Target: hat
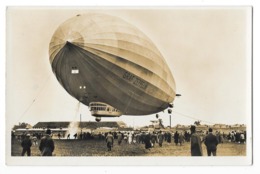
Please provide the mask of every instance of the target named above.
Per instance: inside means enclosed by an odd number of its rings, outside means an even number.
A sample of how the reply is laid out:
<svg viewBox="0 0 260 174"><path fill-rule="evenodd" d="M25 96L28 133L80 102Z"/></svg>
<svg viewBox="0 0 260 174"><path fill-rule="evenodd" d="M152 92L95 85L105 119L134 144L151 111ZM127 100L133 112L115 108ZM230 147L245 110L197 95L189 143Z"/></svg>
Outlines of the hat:
<svg viewBox="0 0 260 174"><path fill-rule="evenodd" d="M49 129L47 129L46 134L50 135L51 134L51 130Z"/></svg>
<svg viewBox="0 0 260 174"><path fill-rule="evenodd" d="M26 134L27 137L30 137L30 134Z"/></svg>
<svg viewBox="0 0 260 174"><path fill-rule="evenodd" d="M191 125L190 130L194 132L195 132L196 128L196 126L195 125Z"/></svg>

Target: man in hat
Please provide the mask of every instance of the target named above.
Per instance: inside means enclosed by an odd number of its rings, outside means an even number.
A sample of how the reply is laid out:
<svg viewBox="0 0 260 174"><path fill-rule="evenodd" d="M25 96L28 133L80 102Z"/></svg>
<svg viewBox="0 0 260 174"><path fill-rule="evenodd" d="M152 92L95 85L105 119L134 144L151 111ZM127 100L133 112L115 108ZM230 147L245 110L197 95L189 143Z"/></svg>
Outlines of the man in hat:
<svg viewBox="0 0 260 174"><path fill-rule="evenodd" d="M49 129L47 129L46 134L44 137L42 137L40 144L39 149L41 152L42 156L52 156L52 154L54 150L54 142L50 135L51 135L51 130Z"/></svg>
<svg viewBox="0 0 260 174"><path fill-rule="evenodd" d="M158 142L160 147L162 147L163 142L164 138L164 136L162 132L160 131L159 130L158 138Z"/></svg>
<svg viewBox="0 0 260 174"><path fill-rule="evenodd" d="M150 132L147 132L144 138L145 149L151 150L149 149L152 147L151 144L151 136Z"/></svg>
<svg viewBox="0 0 260 174"><path fill-rule="evenodd" d="M209 128L208 132L209 132L205 138L204 144L205 144L207 148L207 152L208 156L211 156L212 153L214 157L215 155L216 157L217 146L219 142L217 138L212 132L213 131L212 128Z"/></svg>
<svg viewBox="0 0 260 174"><path fill-rule="evenodd" d="M108 151L111 151L111 149L113 146L114 138L112 134L111 133L110 131L106 137L106 140Z"/></svg>
<svg viewBox="0 0 260 174"><path fill-rule="evenodd" d="M190 138L191 144L191 156L203 156L202 151L201 143L201 139L199 135L196 132L196 126L192 125L190 129L191 131L191 140Z"/></svg>
<svg viewBox="0 0 260 174"><path fill-rule="evenodd" d="M26 152L27 154L27 156L31 156L31 149L32 143L30 138L30 134L27 134L23 140L22 139L21 146L23 147L22 154L20 155L24 156Z"/></svg>

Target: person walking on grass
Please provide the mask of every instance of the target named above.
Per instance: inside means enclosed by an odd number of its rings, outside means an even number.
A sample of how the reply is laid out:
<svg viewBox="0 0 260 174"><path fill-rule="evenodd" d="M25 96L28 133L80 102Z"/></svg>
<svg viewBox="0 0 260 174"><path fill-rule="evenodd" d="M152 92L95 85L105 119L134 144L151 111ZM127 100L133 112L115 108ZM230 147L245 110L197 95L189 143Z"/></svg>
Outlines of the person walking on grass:
<svg viewBox="0 0 260 174"><path fill-rule="evenodd" d="M47 128L46 135L42 137L39 147L40 152L41 150L41 155L44 156L52 156L52 154L54 150L54 148L55 148L53 139L51 137L51 131L52 130L48 129Z"/></svg>
<svg viewBox="0 0 260 174"><path fill-rule="evenodd" d="M118 145L120 145L123 139L123 133L119 132L118 135Z"/></svg>
<svg viewBox="0 0 260 174"><path fill-rule="evenodd" d="M199 135L196 132L196 126L192 125L190 129L191 131L191 139L190 137L191 145L191 156L203 156L201 144L201 140Z"/></svg>
<svg viewBox="0 0 260 174"><path fill-rule="evenodd" d="M112 147L113 147L114 139L113 135L112 135L110 131L106 137L106 140L108 151L111 151Z"/></svg>
<svg viewBox="0 0 260 174"><path fill-rule="evenodd" d="M164 137L164 136L161 131L159 131L158 138L158 143L161 148L163 143Z"/></svg>
<svg viewBox="0 0 260 174"><path fill-rule="evenodd" d="M174 142L176 146L178 145L179 141L179 134L177 130L174 134Z"/></svg>
<svg viewBox="0 0 260 174"><path fill-rule="evenodd" d="M151 135L151 146L154 147L156 142L157 142L157 136L155 132L154 131Z"/></svg>
<svg viewBox="0 0 260 174"><path fill-rule="evenodd" d="M179 134L179 141L180 147L184 142L184 136L182 132Z"/></svg>
<svg viewBox="0 0 260 174"><path fill-rule="evenodd" d="M151 136L149 132L148 131L144 138L145 148L146 149L150 150L151 146L152 148L151 143Z"/></svg>
<svg viewBox="0 0 260 174"><path fill-rule="evenodd" d="M21 145L23 149L22 152L22 154L20 155L24 156L26 152L27 156L31 156L31 149L32 143L30 138L30 134L27 134L23 140L22 139Z"/></svg>
<svg viewBox="0 0 260 174"><path fill-rule="evenodd" d="M212 133L213 129L212 131L212 127L211 129L210 127L208 132L210 132L206 135L204 143L206 145L207 149L207 155L210 156L211 156L211 154L214 156L216 156L217 148L217 146L219 142L217 136Z"/></svg>

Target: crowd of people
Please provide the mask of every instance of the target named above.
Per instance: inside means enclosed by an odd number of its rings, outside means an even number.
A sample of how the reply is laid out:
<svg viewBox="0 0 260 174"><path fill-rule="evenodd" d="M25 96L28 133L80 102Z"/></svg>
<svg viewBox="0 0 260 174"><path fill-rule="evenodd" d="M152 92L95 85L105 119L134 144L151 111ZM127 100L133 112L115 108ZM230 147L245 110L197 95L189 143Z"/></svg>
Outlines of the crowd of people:
<svg viewBox="0 0 260 174"><path fill-rule="evenodd" d="M96 138L100 140L105 140L108 151L112 151L113 146L116 140L119 147L122 143L133 144L144 144L144 148L149 150L154 147L155 147L157 143L159 147L163 147L164 142L169 144L173 141L176 146L181 146L185 143L190 143L191 156L203 156L202 151L202 144L204 143L206 147L208 156L217 156L217 147L219 143L229 142L240 143L246 143L246 131L232 131L227 134L221 133L218 131L213 132L213 128L209 128L205 133L200 131L196 131L196 126L191 126L189 131L176 131L173 133L169 131L164 132L160 131L155 132L143 131L123 131L113 132L99 133L95 135L92 133L80 133L78 137L77 133L73 135L74 139L80 139L85 140L92 139ZM47 129L46 134L24 134L18 137L18 141L20 141L23 149L21 154L23 157L26 153L28 157L31 156L31 145L39 145L39 149L42 156L52 156L52 152L54 151L54 142L52 138L52 134L50 129ZM61 135L58 133L58 137L60 140ZM70 135L69 133L66 138L69 139Z"/></svg>
<svg viewBox="0 0 260 174"><path fill-rule="evenodd" d="M52 156L52 154L55 148L53 138L52 140L51 134L51 130L49 129L47 129L46 134L41 137L39 145L39 151L40 151L42 156ZM33 143L31 141L36 142L34 136L33 136L32 140L30 137L32 136L29 134L27 134L22 136L23 139L21 141L22 151L21 156L24 156L26 152L27 156L31 156L31 147ZM37 138L36 139L37 141Z"/></svg>
<svg viewBox="0 0 260 174"><path fill-rule="evenodd" d="M208 156L216 156L217 146L220 143L228 142L245 143L246 141L246 132L238 131L232 131L227 134L218 132L217 130L214 134L212 128L210 128L205 132L196 131L196 126L191 126L190 131L180 132L177 131L173 133L169 132L161 132L163 131L153 132L111 132L103 134L100 133L99 136L100 139L105 139L107 143L108 151L110 151L113 146L114 141L116 138L119 146L123 142L130 144L144 144L145 149L149 149L154 147L156 143L161 147L163 146L163 142L171 143L173 138L175 146L182 146L184 142L189 142L191 146L191 156L202 156L202 144L204 143L206 147ZM107 140L107 136L112 137L110 141Z"/></svg>

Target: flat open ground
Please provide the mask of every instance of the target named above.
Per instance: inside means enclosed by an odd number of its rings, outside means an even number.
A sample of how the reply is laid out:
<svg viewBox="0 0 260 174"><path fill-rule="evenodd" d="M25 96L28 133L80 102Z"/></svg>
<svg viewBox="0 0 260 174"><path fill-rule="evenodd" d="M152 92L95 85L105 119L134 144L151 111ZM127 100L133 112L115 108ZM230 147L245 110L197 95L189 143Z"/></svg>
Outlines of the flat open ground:
<svg viewBox="0 0 260 174"><path fill-rule="evenodd" d="M128 144L124 142L120 145L117 144L117 140L115 140L114 146L111 151L107 152L106 143L104 140L61 140L55 139L54 141L55 145L55 149L53 155L56 156L190 156L190 143L186 142L181 146L176 146L173 142L169 144L165 142L163 143L163 147L159 147L158 144L155 144L155 147L148 150L144 148L144 144ZM238 144L226 142L218 145L217 156L246 156L246 144ZM14 140L12 143L12 156L21 156L22 148L18 140ZM37 145L32 145L31 150L31 156L40 156L40 152ZM203 143L203 155L206 156L206 149Z"/></svg>

